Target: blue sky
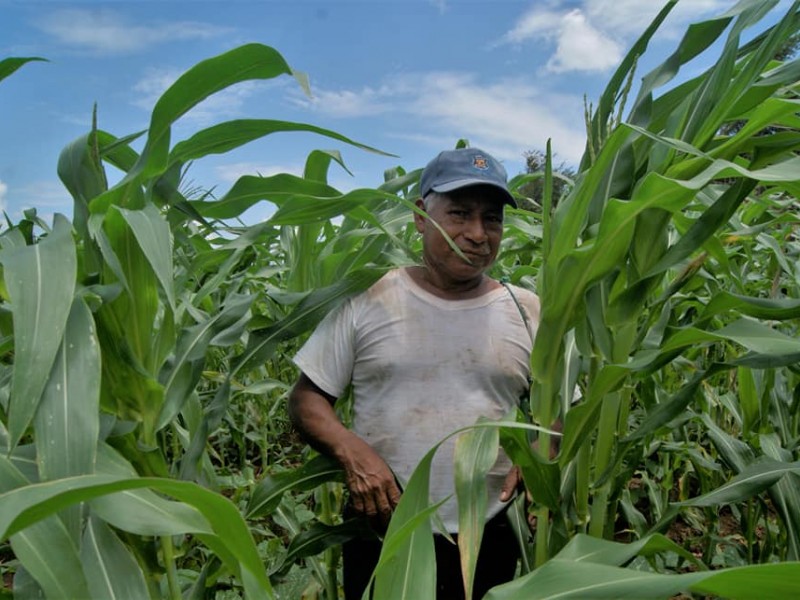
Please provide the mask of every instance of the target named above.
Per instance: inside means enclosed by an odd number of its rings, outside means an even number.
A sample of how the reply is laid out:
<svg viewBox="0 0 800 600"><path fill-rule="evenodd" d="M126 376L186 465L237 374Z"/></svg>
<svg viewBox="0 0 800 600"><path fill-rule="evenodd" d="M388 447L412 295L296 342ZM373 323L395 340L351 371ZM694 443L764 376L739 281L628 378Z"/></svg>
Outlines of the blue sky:
<svg viewBox="0 0 800 600"><path fill-rule="evenodd" d="M330 129L398 156L381 156L310 134L278 134L221 156L198 160L187 173L191 184L221 195L243 174L301 173L307 153L316 148L340 150L353 176L334 165L329 181L341 190L381 184L384 170L399 165L413 170L462 137L504 161L510 176L523 171L525 150L542 149L550 137L559 162L578 163L584 144L583 98L595 103L613 68L662 5L659 0L417 0L105 1L85 2L0 0L0 56L41 56L50 62L30 63L0 83L0 206L15 220L32 205L47 221L55 211L71 216L71 200L56 176L57 159L64 146L90 129L92 106L97 102L99 126L119 137L146 128L157 97L185 70L204 59L251 41L274 46L293 68L309 75L313 97L306 97L292 78L241 84L213 96L184 116L173 128L173 144L210 125L233 118L268 118L305 122ZM723 12L735 3L729 0L682 0L639 67L641 75L673 50L688 23ZM251 216L258 219L269 214L271 206L259 206Z"/></svg>

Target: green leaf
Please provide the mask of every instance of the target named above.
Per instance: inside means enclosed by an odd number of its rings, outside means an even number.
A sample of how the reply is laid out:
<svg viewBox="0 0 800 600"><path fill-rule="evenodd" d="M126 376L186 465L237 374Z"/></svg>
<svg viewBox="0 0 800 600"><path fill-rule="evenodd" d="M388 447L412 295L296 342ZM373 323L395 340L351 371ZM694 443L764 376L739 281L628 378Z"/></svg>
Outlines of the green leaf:
<svg viewBox="0 0 800 600"><path fill-rule="evenodd" d="M772 299L756 297L750 297L721 290L718 294L714 295L703 310L697 323L702 323L714 316L728 312L740 312L748 316L760 319L777 320L786 320L800 318L800 299L782 298Z"/></svg>
<svg viewBox="0 0 800 600"><path fill-rule="evenodd" d="M54 515L36 523L22 531L10 536L12 550L22 565L26 574L33 578L48 598L73 598L88 597L87 586L78 553L77 541L68 531L61 519ZM6 493L26 486L28 482L16 467L4 456L0 455L0 493Z"/></svg>
<svg viewBox="0 0 800 600"><path fill-rule="evenodd" d="M129 226L142 252L147 259L165 294L173 313L176 309L174 287L172 257L172 236L169 226L156 207L151 204L146 204L142 210L130 210L118 207L114 207Z"/></svg>
<svg viewBox="0 0 800 600"><path fill-rule="evenodd" d="M717 571L711 573L699 583L691 587L692 591L701 594L711 594L718 597L730 598L734 600L781 600L798 596L800 592L800 563L795 562L778 564L764 564Z"/></svg>
<svg viewBox="0 0 800 600"><path fill-rule="evenodd" d="M376 536L368 526L363 518L353 518L337 525L327 525L317 521L308 529L293 537L287 549L287 553L282 562L282 568L288 567L300 559L316 556L332 546L339 545L356 537Z"/></svg>
<svg viewBox="0 0 800 600"><path fill-rule="evenodd" d="M722 226L729 221L734 211L754 188L756 182L752 180L744 180L736 183L726 190L692 225L688 232L672 245L659 261L648 270L645 277L649 277L661 273L689 256L695 251Z"/></svg>
<svg viewBox="0 0 800 600"><path fill-rule="evenodd" d="M398 200L396 196L371 189L356 189L342 195L322 198L308 195L295 194L288 198L268 221L276 225L298 225L336 217L369 202L384 199Z"/></svg>
<svg viewBox="0 0 800 600"><path fill-rule="evenodd" d="M323 455L318 455L298 469L267 476L254 489L251 495L246 513L248 518L256 518L271 514L279 506L281 499L286 492L293 490L304 491L313 489L324 483L334 481L343 481L343 471L341 466L334 460Z"/></svg>
<svg viewBox="0 0 800 600"><path fill-rule="evenodd" d="M200 62L184 73L165 91L154 107L148 131L148 139L142 155L143 175L150 177L166 169L170 140L170 126L192 108L208 97L234 84L249 80L270 79L283 74L294 74L280 54L275 49L259 44L252 43L241 46L217 56Z"/></svg>
<svg viewBox="0 0 800 600"><path fill-rule="evenodd" d="M92 512L117 529L144 536L182 535L188 533L214 534L210 524L197 509L184 503L169 500L147 489L136 489L97 497L90 501ZM106 444L101 444L98 450L97 473L129 478L138 477L135 469L116 451Z"/></svg>
<svg viewBox="0 0 800 600"><path fill-rule="evenodd" d="M40 476L44 480L91 473L95 466L99 428L100 353L92 314L82 299L75 298L67 323L65 333L37 412L35 424L37 452L40 465Z"/></svg>
<svg viewBox="0 0 800 600"><path fill-rule="evenodd" d="M331 161L337 162L346 172L352 176L352 172L348 169L343 160L340 152L335 150L314 150L307 156L303 174L304 178L324 183L328 183L328 171L330 167Z"/></svg>
<svg viewBox="0 0 800 600"><path fill-rule="evenodd" d="M770 355L786 355L800 352L800 340L795 337L788 336L759 322L742 318L713 333L717 336L731 340L756 353Z"/></svg>
<svg viewBox="0 0 800 600"><path fill-rule="evenodd" d="M431 516L449 497L434 504L429 504L429 484L432 459L439 447L449 438L474 429L516 428L532 431L550 431L538 426L507 421L483 421L453 432L433 446L418 464L406 485L388 527L374 574L376 598L398 599L435 597L436 581L436 570Z"/></svg>
<svg viewBox="0 0 800 600"><path fill-rule="evenodd" d="M301 195L315 198L318 202L322 198L330 198L340 196L338 191L324 183L301 178L290 174L279 174L268 177L261 177L245 175L239 178L228 192L220 200L212 202L195 202L191 203L201 215L208 218L225 219L238 217L257 202L265 199L278 204L295 195Z"/></svg>
<svg viewBox="0 0 800 600"><path fill-rule="evenodd" d="M11 547L17 558L42 589L47 598L90 598L85 577L78 554L78 549L62 521L58 517L53 516L11 536Z"/></svg>
<svg viewBox="0 0 800 600"><path fill-rule="evenodd" d="M787 560L800 560L800 474L791 473L780 479L775 485L769 488L768 492L774 506L781 517L786 534ZM778 434L767 434L759 436L759 441L766 456L778 461L789 462L792 458L791 452L780 446Z"/></svg>
<svg viewBox="0 0 800 600"><path fill-rule="evenodd" d="M703 495L683 502L673 503L674 506L685 507L689 506L698 507L714 506L741 501L751 498L772 485L786 475L790 473L800 474L800 461L789 463L778 462L770 459L765 459L745 467L739 474L723 485Z"/></svg>
<svg viewBox="0 0 800 600"><path fill-rule="evenodd" d="M248 528L235 506L226 498L191 482L156 478L122 478L118 476L97 474L75 477L26 486L0 494L0 540L26 529L44 518L77 502L86 501L111 493L147 488L172 496L194 507L211 523L215 535L199 535L201 539L213 544L230 569L241 577L247 596L254 598L273 598L272 589L264 572L264 568Z"/></svg>
<svg viewBox="0 0 800 600"><path fill-rule="evenodd" d="M245 144L273 133L297 131L309 132L344 142L367 151L387 156L393 156L369 146L362 144L333 131L308 124L268 119L243 119L221 123L202 130L195 134L190 138L176 144L170 154L170 163L178 162L182 163L204 157L210 154L221 154L237 148Z"/></svg>
<svg viewBox="0 0 800 600"><path fill-rule="evenodd" d="M693 554L663 535L654 533L634 542L625 544L597 538L583 534L576 535L555 557L559 559L589 562L617 566L623 565L636 556L651 556L665 552L673 552L692 563L705 569Z"/></svg>
<svg viewBox="0 0 800 600"><path fill-rule="evenodd" d="M675 6L677 0L671 0L664 5L656 17L632 46L630 50L620 63L601 96L598 108L589 124L590 138L587 144L587 150L592 143L592 139L600 140L604 137L605 131L620 92L620 90L632 69L634 69L639 58L646 50L650 40L660 26L663 21ZM592 152L586 151L582 160L581 171L587 166ZM643 93L650 92L646 88Z"/></svg>
<svg viewBox="0 0 800 600"><path fill-rule="evenodd" d="M148 590L142 569L126 547L103 521L92 516L88 521L84 532L81 550L81 560L87 574L88 586L91 598L110 598L116 600L140 600L148 597Z"/></svg>
<svg viewBox="0 0 800 600"><path fill-rule="evenodd" d="M487 474L497 461L499 441L499 435L496 427L469 430L456 438L454 457L455 490L458 501L458 543L465 597L471 598L474 579L474 573L483 534L488 501L486 481Z"/></svg>
<svg viewBox="0 0 800 600"><path fill-rule="evenodd" d="M159 311L158 277L137 239L137 232L131 227L126 219L126 210L114 208L106 214L103 225L104 231L108 238L109 248L121 270L122 282L126 289L126 293L121 294L111 302L103 305L99 311L101 327L101 342L103 328L109 329L119 345L128 347L133 359L139 362L143 370L150 352L154 322ZM108 263L111 257L104 248L104 257Z"/></svg>
<svg viewBox="0 0 800 600"><path fill-rule="evenodd" d="M200 378L209 346L219 336L230 332L234 333L234 341L239 338L246 324L246 318L255 296L241 296L233 294L226 299L226 304L208 320L183 330L176 345L174 358L163 372L160 379L165 389L165 400L156 423L156 430L160 430L172 421L182 408L186 400L194 390Z"/></svg>
<svg viewBox="0 0 800 600"><path fill-rule="evenodd" d="M76 297L69 316L61 346L43 393L34 421L35 437L40 478L44 480L58 479L75 475L89 474L94 471L99 433L100 357L99 345L91 312L82 299ZM81 527L81 514L77 506L62 516L77 545Z"/></svg>
<svg viewBox="0 0 800 600"><path fill-rule="evenodd" d="M39 61L48 62L47 59L36 57L10 57L0 61L0 81L11 75L25 64L34 61Z"/></svg>
<svg viewBox="0 0 800 600"><path fill-rule="evenodd" d="M73 221L79 236L85 240L89 241L88 216L88 203L94 198L105 192L108 188L108 183L101 163L97 145L98 140L96 132L91 132L78 138L66 146L60 153L57 168L58 176L74 200L73 211ZM97 267L92 263L91 267Z"/></svg>
<svg viewBox="0 0 800 600"><path fill-rule="evenodd" d="M515 465L520 467L526 487L534 501L549 508L554 511L558 511L560 504L560 473L558 464L548 462L532 447L526 430L505 427L500 430L500 439L504 449Z"/></svg>
<svg viewBox="0 0 800 600"><path fill-rule="evenodd" d="M430 516L445 500L433 505L429 505L429 489L430 471L433 457L440 444L436 444L423 458L413 472L393 513L381 550L379 560L374 573L375 580L374 597L389 600L404 600L410 598L434 598L436 587L436 565L433 536Z"/></svg>
<svg viewBox="0 0 800 600"><path fill-rule="evenodd" d="M152 112L146 144L136 163L117 185L91 202L90 211L94 214L103 214L111 204L122 205L141 194L140 182L144 179L153 179L165 172L169 167L169 150L172 124L188 111L211 95L237 83L250 80L269 79L285 74L292 74L302 86L307 82L301 74L293 72L283 58L275 49L260 44L250 43L233 49L220 55L200 62L180 76L158 100Z"/></svg>
<svg viewBox="0 0 800 600"><path fill-rule="evenodd" d="M4 267L4 277L13 308L15 344L15 358L8 419L8 426L11 448L17 444L34 416L60 345L72 303L77 267L77 261L71 226L64 216L56 214L52 233L35 245L0 251L0 260Z"/></svg>
<svg viewBox="0 0 800 600"><path fill-rule="evenodd" d="M366 289L386 273L386 269L376 268L365 268L349 274L333 285L315 290L302 300L290 314L273 326L263 331L251 333L246 350L234 367L232 375L249 365L267 360L279 342L295 337L315 326L325 314L332 310L348 297Z"/></svg>
<svg viewBox="0 0 800 600"><path fill-rule="evenodd" d="M663 600L687 588L686 575L682 581L676 576L672 577L599 564L553 558L530 574L492 589L484 596L484 600L507 600L525 598L533 600L568 599L579 600L634 597L640 600ZM689 574L688 579L693 582L700 579L700 574Z"/></svg>
<svg viewBox="0 0 800 600"><path fill-rule="evenodd" d="M765 564L711 571L673 575L665 575L587 562L581 562L554 558L529 575L492 589L484 598L488 600L507 600L523 598L534 600L575 600L617 598L629 598L663 600L685 591L717 595L734 600L783 600L800 594L800 563Z"/></svg>
<svg viewBox="0 0 800 600"><path fill-rule="evenodd" d="M760 408L761 404L752 370L744 365L737 368L737 378L739 402L743 419L743 431L750 432L755 431L761 417L760 412Z"/></svg>

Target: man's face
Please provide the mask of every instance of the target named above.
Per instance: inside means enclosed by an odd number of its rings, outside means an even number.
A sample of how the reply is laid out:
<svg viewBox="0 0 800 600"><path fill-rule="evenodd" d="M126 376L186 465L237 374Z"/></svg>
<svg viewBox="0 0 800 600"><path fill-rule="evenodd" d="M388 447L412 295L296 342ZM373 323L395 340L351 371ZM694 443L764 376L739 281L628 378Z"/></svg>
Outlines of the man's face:
<svg viewBox="0 0 800 600"><path fill-rule="evenodd" d="M450 237L470 262L465 261L455 253L435 226L422 216L415 214L415 224L422 237L425 262L443 282L462 283L479 278L492 264L496 258L503 232L503 203L490 187L478 185L461 189L440 198L427 212ZM417 204L423 206L421 199Z"/></svg>

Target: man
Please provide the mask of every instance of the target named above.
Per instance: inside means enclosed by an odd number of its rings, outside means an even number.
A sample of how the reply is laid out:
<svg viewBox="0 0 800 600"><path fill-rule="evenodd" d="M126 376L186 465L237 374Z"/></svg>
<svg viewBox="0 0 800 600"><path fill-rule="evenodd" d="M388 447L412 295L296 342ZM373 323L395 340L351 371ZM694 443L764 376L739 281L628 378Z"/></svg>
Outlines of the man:
<svg viewBox="0 0 800 600"><path fill-rule="evenodd" d="M504 205L517 205L508 190L505 169L490 155L473 147L442 152L426 166L420 180L421 199L416 202L429 216L414 215L416 228L422 236L423 264L391 271L367 290L328 315L294 359L302 373L289 398L289 413L294 424L314 448L338 460L344 468L351 511L365 516L377 531L384 530L402 492L401 486L427 451L450 432L475 423L479 417L500 419L513 409L527 385L532 340L539 313L539 303L534 293L515 287L513 293L485 274L497 256L502 236ZM476 570L475 597L481 597L486 590L513 577L519 548L503 513L520 480L507 457L501 456L488 477L489 503L486 527ZM356 539L343 547L345 597L360 598L379 556L380 542ZM437 586L440 599L463 597L457 546L436 535ZM431 471L431 501L437 501L453 493L453 439L438 451ZM332 405L352 383L354 398L353 430L348 430L338 419ZM438 511L449 532L457 535L457 505L453 497ZM431 221L435 221L460 250L460 257Z"/></svg>

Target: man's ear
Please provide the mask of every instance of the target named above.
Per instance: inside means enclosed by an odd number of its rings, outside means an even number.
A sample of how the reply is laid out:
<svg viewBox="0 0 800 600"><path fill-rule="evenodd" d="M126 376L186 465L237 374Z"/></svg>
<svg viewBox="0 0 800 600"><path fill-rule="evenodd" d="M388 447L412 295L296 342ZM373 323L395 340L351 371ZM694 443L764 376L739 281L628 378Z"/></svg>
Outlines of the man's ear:
<svg viewBox="0 0 800 600"><path fill-rule="evenodd" d="M417 231L421 234L424 230L426 217L414 211L414 221ZM424 202L420 197L415 203L417 207L424 210Z"/></svg>

